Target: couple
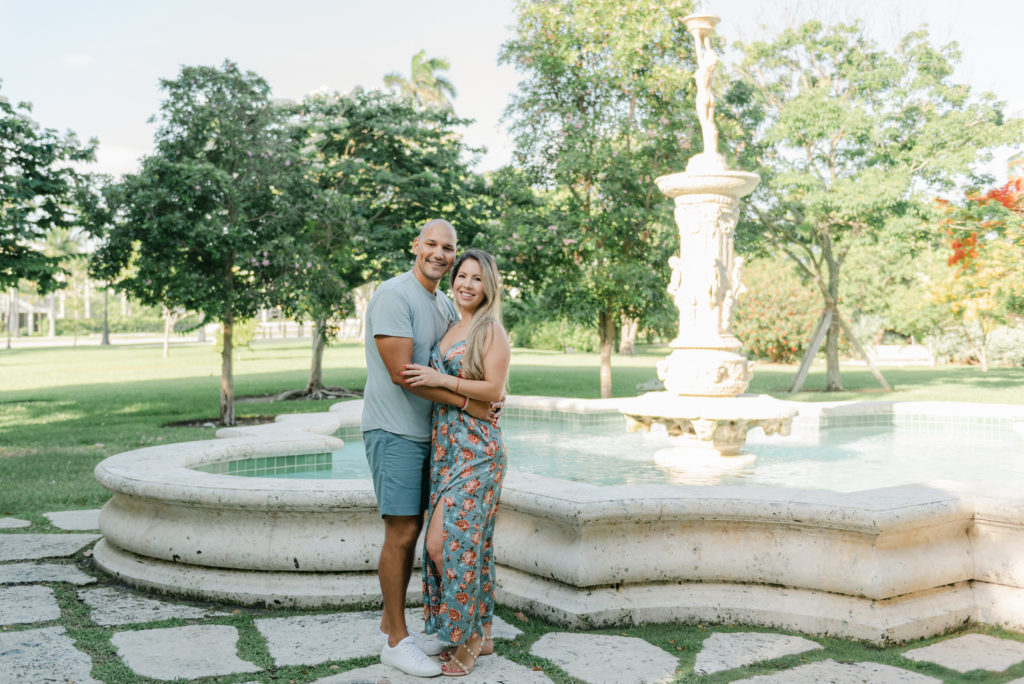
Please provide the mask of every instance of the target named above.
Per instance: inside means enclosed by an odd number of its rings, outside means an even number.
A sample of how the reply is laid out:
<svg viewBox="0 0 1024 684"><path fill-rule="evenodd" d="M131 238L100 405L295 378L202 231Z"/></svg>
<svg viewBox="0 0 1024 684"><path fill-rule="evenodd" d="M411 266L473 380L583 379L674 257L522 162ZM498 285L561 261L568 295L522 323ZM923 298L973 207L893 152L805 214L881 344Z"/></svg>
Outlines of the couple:
<svg viewBox="0 0 1024 684"><path fill-rule="evenodd" d="M366 313L366 352L367 374L362 430L380 513L385 522L385 539L379 562L379 578L383 601L381 662L418 676L462 676L472 671L477 657L493 652L491 633L494 576L493 539L494 521L506 467L505 451L497 421L508 373L510 349L500 318L500 278L492 256L478 250L468 250L456 261L456 231L446 220L426 222L413 244L413 270L384 282L372 297ZM423 566L425 630L430 636L408 631L404 615L405 599L425 508L428 519ZM461 318L450 300L436 286L451 269L453 293ZM443 666L426 656L439 655Z"/></svg>

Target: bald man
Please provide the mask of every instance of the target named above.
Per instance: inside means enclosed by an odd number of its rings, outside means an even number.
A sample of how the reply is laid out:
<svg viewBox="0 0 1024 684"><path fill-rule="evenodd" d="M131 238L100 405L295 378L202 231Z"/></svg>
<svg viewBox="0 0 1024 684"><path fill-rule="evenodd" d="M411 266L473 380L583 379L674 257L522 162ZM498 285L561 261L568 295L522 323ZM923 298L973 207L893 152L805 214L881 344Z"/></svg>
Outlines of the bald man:
<svg viewBox="0 0 1024 684"><path fill-rule="evenodd" d="M436 402L462 407L467 398L441 388L409 387L400 372L410 363L428 364L431 348L458 318L452 301L436 288L456 259L457 236L454 227L443 219L427 221L411 246L415 260L412 269L381 284L372 297L366 312L365 341L367 372L361 428L380 513L385 523L385 538L379 561L379 578L383 601L383 613L380 628L386 637L380 661L413 676L427 677L441 675L440 665L426 656L438 654L447 645L415 631L411 636L404 618L405 599L412 571L416 543L423 524L423 513L428 505L432 403ZM465 410L478 419L490 419L491 407L482 401L470 400Z"/></svg>

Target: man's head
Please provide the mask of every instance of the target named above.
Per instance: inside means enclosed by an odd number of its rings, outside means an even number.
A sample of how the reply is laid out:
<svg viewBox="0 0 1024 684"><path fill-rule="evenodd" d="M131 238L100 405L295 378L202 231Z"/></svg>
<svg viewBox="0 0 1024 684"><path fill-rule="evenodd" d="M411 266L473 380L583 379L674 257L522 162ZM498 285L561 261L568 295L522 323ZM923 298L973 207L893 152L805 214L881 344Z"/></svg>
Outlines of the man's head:
<svg viewBox="0 0 1024 684"><path fill-rule="evenodd" d="M413 253L415 257L414 274L422 285L432 291L449 270L455 260L457 243L456 229L447 221L442 219L433 219L424 224L418 236L413 243Z"/></svg>

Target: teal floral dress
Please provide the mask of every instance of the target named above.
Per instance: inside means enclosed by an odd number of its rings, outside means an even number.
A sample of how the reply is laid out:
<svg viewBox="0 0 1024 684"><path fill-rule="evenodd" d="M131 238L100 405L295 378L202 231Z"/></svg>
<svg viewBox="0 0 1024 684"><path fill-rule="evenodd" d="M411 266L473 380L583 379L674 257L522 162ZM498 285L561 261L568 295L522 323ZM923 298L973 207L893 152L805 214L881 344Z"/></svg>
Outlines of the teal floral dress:
<svg viewBox="0 0 1024 684"><path fill-rule="evenodd" d="M428 515L432 515L439 501L444 501L443 532L443 571L439 572L424 550L423 568L425 631L451 643L463 643L475 635L483 636L483 626L492 621L494 570L493 539L495 518L506 468L506 454L500 430L485 421L480 421L452 406L438 404L434 407L432 431L430 504ZM454 343L443 358L437 344L431 352L430 365L445 374L459 375L466 342Z"/></svg>

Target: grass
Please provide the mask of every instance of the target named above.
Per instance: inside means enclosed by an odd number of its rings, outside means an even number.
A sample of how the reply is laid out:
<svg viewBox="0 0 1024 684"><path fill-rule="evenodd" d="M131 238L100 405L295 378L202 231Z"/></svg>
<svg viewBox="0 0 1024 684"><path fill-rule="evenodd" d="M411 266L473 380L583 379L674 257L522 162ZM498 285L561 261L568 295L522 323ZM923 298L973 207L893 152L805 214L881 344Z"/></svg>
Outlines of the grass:
<svg viewBox="0 0 1024 684"><path fill-rule="evenodd" d="M92 478L93 466L109 455L151 444L213 438L214 427L167 427L171 422L217 420L220 357L209 347L180 346L165 360L159 348L82 346L74 348L0 350L0 513L32 520L30 528L4 531L12 534L56 531L41 514L51 511L100 507L109 496ZM997 368L983 374L977 367L882 369L895 391L884 394L866 367L843 367L844 393L823 393L824 369L816 366L806 382L807 390L793 396L786 393L796 369L792 366L758 365L749 391L810 402L840 400L959 401L1024 404L1024 368ZM1003 681L1024 675L1024 663L996 676L976 671L964 675L933 665L915 663L900 656L906 647L880 648L855 641L815 638L825 649L701 678L691 673L697 652L710 631L709 626L671 624L593 631L638 637L681 656L677 681L719 683L825 659L881 662L953 682ZM511 383L512 393L597 398L599 373L596 355L514 350ZM235 390L238 397L270 395L305 385L309 361L308 343L302 340L262 342L242 352L236 366ZM94 625L72 587L52 582L62 610L61 622L80 648L94 658L94 676L106 682L144 682L123 665L109 641L115 630ZM231 624L240 630L239 656L269 669L272 662L253 621L259 617L310 613L319 611L272 611L218 605L231 616L197 621L203 624ZM552 664L529 654L530 644L558 627L530 615L523 622L510 610L499 606L499 615L525 631L515 643L498 643L498 653L524 665L542 667L555 682L576 682ZM650 347L633 356L613 359L613 395L635 396L637 385L656 377L656 363L667 354L666 348ZM344 342L325 350L325 384L361 389L365 382L362 345ZM374 662L367 658L307 667L281 667L258 674L196 680L231 682L309 681ZM326 410L334 401L258 402L238 402L237 414L241 418ZM116 629L134 629L191 624L195 620L171 620ZM970 630L1024 641L1021 635L980 626ZM730 625L716 625L714 631L765 631ZM88 568L91 562L81 554L69 562ZM103 577L99 585L114 583Z"/></svg>

